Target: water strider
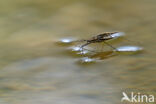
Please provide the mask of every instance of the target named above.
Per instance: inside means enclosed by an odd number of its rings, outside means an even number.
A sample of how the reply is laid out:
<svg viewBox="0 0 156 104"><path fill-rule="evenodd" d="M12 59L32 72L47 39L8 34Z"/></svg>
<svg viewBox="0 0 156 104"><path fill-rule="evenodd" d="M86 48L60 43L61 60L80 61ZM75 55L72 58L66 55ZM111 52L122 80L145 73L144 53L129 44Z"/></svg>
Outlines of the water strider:
<svg viewBox="0 0 156 104"><path fill-rule="evenodd" d="M119 32L107 32L100 34L93 37L91 39L83 40L81 40L87 42L79 47L83 50L84 47L90 44L95 43L101 43L102 42L106 44L117 51L117 49L111 45L106 42L107 40L114 39L115 38L123 35L123 33Z"/></svg>
<svg viewBox="0 0 156 104"><path fill-rule="evenodd" d="M119 54L136 54L136 52L140 52L144 49L142 47L136 46L126 45L118 47L115 47L108 43L107 44L107 40L110 40L115 39L119 37L121 37L125 34L122 32L104 32L106 33L99 34L95 36L94 36L89 39L78 40L74 38L66 38L60 39L59 43L62 43L60 44L70 46L72 47L68 47L68 49L75 53L79 55L83 55L87 56L85 57L80 58L79 62L84 63L92 63L109 58L115 56ZM94 43L103 43L111 47L112 48L114 49L110 51L96 51L92 50L92 47L86 47L89 45ZM75 42L79 42L82 43L84 44L82 44L78 46L72 46L75 45ZM126 39L126 40L130 41L127 39ZM85 43L83 43L84 41Z"/></svg>
<svg viewBox="0 0 156 104"><path fill-rule="evenodd" d="M71 45L75 43L76 42L87 42L79 46L73 46L68 48L75 52L77 52L77 54L87 54L91 52L96 53L97 53L97 52L93 50L89 47L85 48L87 46L94 43L103 43L111 47L112 48L113 48L112 52L133 52L140 51L144 48L136 46L123 46L117 47L117 48L112 46L112 45L107 42L107 40L111 40L122 36L125 34L122 32L104 32L106 33L99 34L95 36L94 36L89 39L78 40L74 38L64 38L59 41L60 42L67 45ZM131 40L125 39L129 41Z"/></svg>

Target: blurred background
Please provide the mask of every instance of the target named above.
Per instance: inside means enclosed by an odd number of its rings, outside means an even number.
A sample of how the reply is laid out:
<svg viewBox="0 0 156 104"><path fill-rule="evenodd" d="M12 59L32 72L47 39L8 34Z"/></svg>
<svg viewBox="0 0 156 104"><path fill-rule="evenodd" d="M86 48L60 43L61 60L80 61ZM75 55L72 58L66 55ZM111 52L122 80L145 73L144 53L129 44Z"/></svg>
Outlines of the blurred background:
<svg viewBox="0 0 156 104"><path fill-rule="evenodd" d="M0 104L81 104L121 104L122 92L139 92L143 94L151 94L156 95L156 73L155 69L156 55L156 49L155 44L156 34L156 1L154 0L1 0L0 3ZM125 38L142 43L138 45L144 48L144 52L138 54L124 55L120 55L102 60L103 61L90 64L76 64L79 57L69 54L66 50L67 47L55 44L58 39L66 37L74 37L79 39L83 39L102 32L108 32L111 31L119 31L127 33L126 34ZM123 46L128 44L121 42ZM133 45L133 42L129 43Z"/></svg>

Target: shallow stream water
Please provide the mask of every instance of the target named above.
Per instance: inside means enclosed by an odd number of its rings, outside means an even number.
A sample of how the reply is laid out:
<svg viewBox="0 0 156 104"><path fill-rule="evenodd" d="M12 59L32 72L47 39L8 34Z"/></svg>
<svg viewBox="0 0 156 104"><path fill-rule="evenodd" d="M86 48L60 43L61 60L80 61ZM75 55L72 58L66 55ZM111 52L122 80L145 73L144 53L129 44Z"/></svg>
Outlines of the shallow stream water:
<svg viewBox="0 0 156 104"><path fill-rule="evenodd" d="M1 0L0 3L0 104L121 104L122 92L126 92L128 94L132 92L144 94L152 94L156 96L156 49L155 45L156 33L156 9L156 0ZM59 39L67 38L84 39L92 37L94 35L105 32L111 32L114 31L125 32L125 38L133 41L128 42L124 39L118 39L111 43L114 47L127 46L131 46L131 45L143 47L143 51L131 54L132 53L118 54L112 54L112 51L107 51L103 53L95 54L88 58L98 58L98 61L88 62L83 61L85 56L72 52L69 48L75 45L71 44L58 44ZM104 48L106 47L110 50L112 49L105 45Z"/></svg>

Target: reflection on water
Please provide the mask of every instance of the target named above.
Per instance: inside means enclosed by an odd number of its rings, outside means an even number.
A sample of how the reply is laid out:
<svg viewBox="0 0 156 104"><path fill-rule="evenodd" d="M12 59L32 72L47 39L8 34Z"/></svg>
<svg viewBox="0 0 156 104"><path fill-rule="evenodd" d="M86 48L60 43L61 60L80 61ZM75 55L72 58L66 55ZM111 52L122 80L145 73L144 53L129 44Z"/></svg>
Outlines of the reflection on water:
<svg viewBox="0 0 156 104"><path fill-rule="evenodd" d="M113 51L108 51L104 52L99 52L91 56L91 58L95 58L101 60L103 60L117 55L117 53Z"/></svg>
<svg viewBox="0 0 156 104"><path fill-rule="evenodd" d="M117 50L117 51L122 52L135 52L143 50L143 48L142 47L134 46L120 46L122 47L118 47Z"/></svg>
<svg viewBox="0 0 156 104"><path fill-rule="evenodd" d="M134 54L140 54L137 52L141 52L143 49L143 48L136 46L124 46L118 47L114 50L110 51L103 51L103 50L100 52L96 51L98 52L95 51L83 49L81 47L77 47L78 46L74 47L70 47L69 49L77 54L83 55L82 56L82 57L87 55L89 57L85 57L80 60L85 63L85 62L89 63L87 62L92 62L96 60L96 61L101 60L107 59L107 58L115 56L121 54L128 54L126 55L131 54L131 55Z"/></svg>
<svg viewBox="0 0 156 104"><path fill-rule="evenodd" d="M87 57L83 57L83 59L82 57L80 61L83 63L90 63L95 62L95 59Z"/></svg>
<svg viewBox="0 0 156 104"><path fill-rule="evenodd" d="M58 43L67 44L69 44L75 41L75 39L71 38L63 38L62 40L61 38L59 42L58 40Z"/></svg>
<svg viewBox="0 0 156 104"><path fill-rule="evenodd" d="M123 36L125 34L122 32L118 32L116 33L111 35L111 37L116 38Z"/></svg>
<svg viewBox="0 0 156 104"><path fill-rule="evenodd" d="M53 0L1 0L0 3L0 77L0 104L78 104L82 103L89 104L121 104L122 91L127 92L135 91L136 92L152 94L156 94L155 72L156 64L155 66L156 59L155 38L156 16L155 12L156 8L155 4L156 0L126 0L122 1L114 0L66 0L59 1ZM93 47L100 46L100 44L87 46L87 50L82 51L77 48L80 43L74 41L80 39L85 39L93 35L111 31L123 31L126 33L125 37L130 40L141 42L139 45L132 42L128 42L120 38L108 42L120 50L138 50L133 53L117 52L104 45L104 51L94 52L89 49ZM144 48L145 52L140 52L140 47L122 47L125 46L140 46ZM75 37L70 40L57 40L63 38L61 37ZM79 62L81 61L85 61L85 63ZM119 36L119 33L114 36Z"/></svg>

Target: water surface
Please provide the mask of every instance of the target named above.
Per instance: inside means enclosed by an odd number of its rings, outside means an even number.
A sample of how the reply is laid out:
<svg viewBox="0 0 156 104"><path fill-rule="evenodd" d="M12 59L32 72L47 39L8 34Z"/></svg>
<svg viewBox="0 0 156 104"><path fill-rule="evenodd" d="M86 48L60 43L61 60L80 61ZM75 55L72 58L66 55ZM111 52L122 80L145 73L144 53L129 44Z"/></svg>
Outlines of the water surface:
<svg viewBox="0 0 156 104"><path fill-rule="evenodd" d="M85 0L87 1L81 0L34 0L1 0L0 3L0 104L78 104L82 103L89 104L119 104L122 96L122 92L131 92L131 91L149 94L156 94L156 79L155 72L156 52L155 44L156 32L155 28L156 26L156 17L155 10L156 12L155 0ZM78 61L85 56L76 54L76 52L72 52L68 49L74 45L72 44L59 44L56 42L60 39L70 37L76 39L85 39L102 32L107 32L111 31L119 31L125 33L125 38L132 40L131 43L123 39L118 39L113 42L111 42L113 46L117 47L124 46L131 46L131 45L143 47L144 51L133 54L119 54L115 55L108 51L106 53L98 54L101 59L100 61L89 63L82 63ZM104 49L112 50L108 47L104 45ZM91 58L98 58L94 54Z"/></svg>

